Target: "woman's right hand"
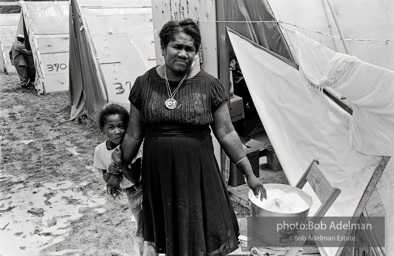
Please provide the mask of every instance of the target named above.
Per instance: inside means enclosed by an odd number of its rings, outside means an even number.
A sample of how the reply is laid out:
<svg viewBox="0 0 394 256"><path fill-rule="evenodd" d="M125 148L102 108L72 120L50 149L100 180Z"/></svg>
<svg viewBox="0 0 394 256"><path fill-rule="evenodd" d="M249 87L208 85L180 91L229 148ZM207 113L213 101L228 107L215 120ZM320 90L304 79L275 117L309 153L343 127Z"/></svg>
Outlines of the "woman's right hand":
<svg viewBox="0 0 394 256"><path fill-rule="evenodd" d="M259 178L258 178L253 174L246 178L247 183L249 187L253 192L256 197L259 197L260 194L260 200L267 199L267 195L266 190L263 184L260 180Z"/></svg>

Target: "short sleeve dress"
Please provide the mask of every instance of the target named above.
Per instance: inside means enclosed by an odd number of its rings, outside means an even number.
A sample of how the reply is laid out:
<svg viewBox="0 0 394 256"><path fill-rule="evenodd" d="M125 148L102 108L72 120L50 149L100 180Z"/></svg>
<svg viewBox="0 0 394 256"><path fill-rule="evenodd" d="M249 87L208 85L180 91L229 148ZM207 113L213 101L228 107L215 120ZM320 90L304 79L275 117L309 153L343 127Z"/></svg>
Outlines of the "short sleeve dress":
<svg viewBox="0 0 394 256"><path fill-rule="evenodd" d="M213 113L220 105L225 103L228 99L225 94L224 89L218 80L204 71L200 71L197 75L184 81L175 97L178 103L176 108L172 110L167 109L164 103L168 96L164 79L158 75L156 68L152 68L143 75L138 77L130 93L129 100L140 112L145 131L142 174L143 192L143 232L145 240L155 242L156 251L167 255L226 255L238 247L238 223L215 157L209 125L213 122ZM169 81L172 92L180 81Z"/></svg>

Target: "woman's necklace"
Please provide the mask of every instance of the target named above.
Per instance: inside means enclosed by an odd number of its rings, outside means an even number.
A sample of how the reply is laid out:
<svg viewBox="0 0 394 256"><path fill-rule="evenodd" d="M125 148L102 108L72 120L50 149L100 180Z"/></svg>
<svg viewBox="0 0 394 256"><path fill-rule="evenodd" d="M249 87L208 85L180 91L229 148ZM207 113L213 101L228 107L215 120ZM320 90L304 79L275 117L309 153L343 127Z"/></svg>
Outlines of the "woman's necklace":
<svg viewBox="0 0 394 256"><path fill-rule="evenodd" d="M168 95L169 98L165 101L165 105L167 109L172 110L176 108L177 106L177 102L174 98L174 97L180 88L187 75L187 74L185 75L179 83L178 85L172 93L170 87L166 72L166 67L164 67L164 72L166 84Z"/></svg>

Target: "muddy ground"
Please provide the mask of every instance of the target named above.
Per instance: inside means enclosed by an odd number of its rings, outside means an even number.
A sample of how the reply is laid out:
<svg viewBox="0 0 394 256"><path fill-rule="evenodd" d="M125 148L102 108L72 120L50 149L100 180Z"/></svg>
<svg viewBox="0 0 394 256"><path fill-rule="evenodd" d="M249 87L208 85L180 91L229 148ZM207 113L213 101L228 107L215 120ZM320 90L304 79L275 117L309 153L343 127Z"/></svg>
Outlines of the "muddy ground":
<svg viewBox="0 0 394 256"><path fill-rule="evenodd" d="M18 78L16 74L8 75L0 74L0 102L1 106L0 111L1 164L0 171L0 256L69 255L137 255L134 233L136 226L132 219L125 194L116 200L105 194L105 185L101 177L92 167L94 147L105 139L94 121L84 117L70 122L69 96L67 92L48 95L38 95L33 91L26 91L18 88ZM249 209L233 201L238 218L242 218L250 214ZM265 182L275 183L283 181L283 177L269 172L265 177Z"/></svg>
<svg viewBox="0 0 394 256"><path fill-rule="evenodd" d="M94 147L105 139L103 135L92 120L85 118L73 121L68 120L70 111L68 93L60 93L43 96L31 91L25 91L18 88L18 75L1 75L0 118L1 124L0 215L0 256L42 255L135 255L134 237L135 225L132 221L125 195L115 200L106 195L101 177L92 167Z"/></svg>

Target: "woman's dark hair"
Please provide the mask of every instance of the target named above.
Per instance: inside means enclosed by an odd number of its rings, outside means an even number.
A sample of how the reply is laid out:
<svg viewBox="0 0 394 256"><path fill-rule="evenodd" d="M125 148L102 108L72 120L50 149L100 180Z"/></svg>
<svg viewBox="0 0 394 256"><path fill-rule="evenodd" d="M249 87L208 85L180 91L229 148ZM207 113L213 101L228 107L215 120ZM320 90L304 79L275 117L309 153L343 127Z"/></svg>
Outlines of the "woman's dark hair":
<svg viewBox="0 0 394 256"><path fill-rule="evenodd" d="M163 49L167 46L170 41L174 41L175 37L178 33L182 32L192 37L194 41L194 45L197 51L199 50L201 43L201 37L199 29L197 25L192 19L188 18L180 21L170 21L165 24L162 28L159 34L161 47Z"/></svg>
<svg viewBox="0 0 394 256"><path fill-rule="evenodd" d="M129 120L129 114L127 110L123 107L117 104L112 104L114 103L107 105L101 110L101 111L98 116L98 121L100 130L103 131L103 129L106 123L106 117L110 115L114 115L117 114L121 115L122 119L122 122L127 125Z"/></svg>

